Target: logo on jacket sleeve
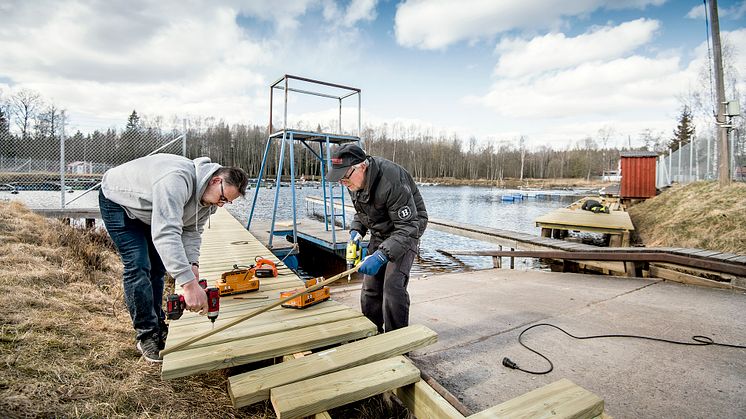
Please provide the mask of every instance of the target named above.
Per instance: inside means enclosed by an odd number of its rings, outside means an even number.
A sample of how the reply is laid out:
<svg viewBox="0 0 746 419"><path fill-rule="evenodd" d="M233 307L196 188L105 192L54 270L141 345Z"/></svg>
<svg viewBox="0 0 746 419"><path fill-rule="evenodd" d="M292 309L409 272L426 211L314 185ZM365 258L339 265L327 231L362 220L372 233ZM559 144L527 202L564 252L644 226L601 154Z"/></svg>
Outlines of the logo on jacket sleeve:
<svg viewBox="0 0 746 419"><path fill-rule="evenodd" d="M398 211L398 217L402 220L406 220L410 218L412 214L412 212L409 206L402 206Z"/></svg>

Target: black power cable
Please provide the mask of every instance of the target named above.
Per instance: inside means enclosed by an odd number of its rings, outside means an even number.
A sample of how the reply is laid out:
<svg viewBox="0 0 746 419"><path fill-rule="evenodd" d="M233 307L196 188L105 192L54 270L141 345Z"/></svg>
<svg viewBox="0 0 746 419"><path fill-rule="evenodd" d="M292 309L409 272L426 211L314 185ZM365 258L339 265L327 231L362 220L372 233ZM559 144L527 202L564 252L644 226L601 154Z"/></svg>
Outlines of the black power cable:
<svg viewBox="0 0 746 419"><path fill-rule="evenodd" d="M692 346L718 346L734 348L746 349L746 345L738 345L715 342L710 337L697 335L691 337L694 342L684 342L652 337L635 335L615 334L584 336L576 336L555 325L547 323L540 323L529 327L525 329L519 334L518 341L523 347L545 359L550 365L549 369L545 371L532 371L521 368L514 362L505 356L501 363L506 367L518 370L526 373L538 375L547 374L553 370L553 363L545 356L539 352L531 348L522 342L522 336L528 331L536 327L545 326L551 327L556 329L575 339L583 340L585 339L608 338L635 338L681 345Z"/></svg>

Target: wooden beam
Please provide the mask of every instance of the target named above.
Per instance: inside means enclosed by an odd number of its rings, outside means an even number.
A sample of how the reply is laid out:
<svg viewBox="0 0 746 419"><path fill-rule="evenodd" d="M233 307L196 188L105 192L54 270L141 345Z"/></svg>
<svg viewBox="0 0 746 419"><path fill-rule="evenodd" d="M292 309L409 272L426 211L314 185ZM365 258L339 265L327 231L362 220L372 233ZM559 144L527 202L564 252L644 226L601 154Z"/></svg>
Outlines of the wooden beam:
<svg viewBox="0 0 746 419"><path fill-rule="evenodd" d="M376 335L377 327L365 317L359 317L327 324L321 324L284 333L276 333L259 337L234 341L212 346L208 349L204 348L187 349L167 354L163 361L161 375L164 380L222 369L282 356L287 354L309 350Z"/></svg>
<svg viewBox="0 0 746 419"><path fill-rule="evenodd" d="M266 323L262 325L252 324L248 324L238 325L201 341L192 344L189 348L196 348L226 343L236 340L254 338L275 333L287 333L299 329L320 324L330 324L339 321L361 317L362 313L352 310L347 309L318 313L301 317L289 317L283 320L273 323ZM171 345L175 345L188 339L196 333L200 333L210 330L210 326L208 321L203 321L200 328L193 328L191 333L182 333L181 336L168 337L167 342Z"/></svg>
<svg viewBox="0 0 746 419"><path fill-rule="evenodd" d="M402 386L414 383L420 379L420 372L411 361L402 356L398 356L317 377L271 389L270 399L278 419L299 418L332 409L353 402L365 399Z"/></svg>
<svg viewBox="0 0 746 419"><path fill-rule="evenodd" d="M554 259L585 260L591 261L654 262L662 262L707 269L714 271L746 276L746 264L738 263L730 263L656 251L651 253L643 250L622 250L621 248L607 249L600 248L599 250L568 251L552 250L518 250L514 251L482 250L448 250L438 249L439 252L450 255L491 256L527 257Z"/></svg>
<svg viewBox="0 0 746 419"><path fill-rule="evenodd" d="M470 416L469 419L504 418L527 418L544 417L578 419L594 418L602 414L604 407L604 401L598 396L566 379L562 379L553 383L532 391Z"/></svg>
<svg viewBox="0 0 746 419"><path fill-rule="evenodd" d="M428 384L425 381L421 380L417 382L394 390L395 394L416 418L429 419L438 419L465 418L458 410L449 403Z"/></svg>
<svg viewBox="0 0 746 419"><path fill-rule="evenodd" d="M727 282L721 282L704 278L655 265L654 263L649 266L650 276L685 284L703 286L714 288L730 289L746 291L746 288L740 287Z"/></svg>
<svg viewBox="0 0 746 419"><path fill-rule="evenodd" d="M229 378L228 391L235 407L243 407L269 398L270 389L348 368L400 355L437 342L437 333L422 325L412 325L407 327L354 342L297 359L241 374Z"/></svg>

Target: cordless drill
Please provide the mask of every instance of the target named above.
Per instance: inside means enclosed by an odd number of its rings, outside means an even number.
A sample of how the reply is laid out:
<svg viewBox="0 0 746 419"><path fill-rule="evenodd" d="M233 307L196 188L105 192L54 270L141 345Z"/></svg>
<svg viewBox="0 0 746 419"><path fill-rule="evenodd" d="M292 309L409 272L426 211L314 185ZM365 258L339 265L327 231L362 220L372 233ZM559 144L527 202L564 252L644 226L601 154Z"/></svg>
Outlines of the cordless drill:
<svg viewBox="0 0 746 419"><path fill-rule="evenodd" d="M348 242L346 250L346 266L347 270L351 269L361 262L362 256L362 248L357 241L351 240L353 241ZM348 283L350 280L352 275L348 275Z"/></svg>
<svg viewBox="0 0 746 419"><path fill-rule="evenodd" d="M207 287L207 281L203 279L199 281L199 285L204 289L207 297L208 307L207 315L213 325L219 314L219 305L220 293L218 287ZM171 294L167 296L166 303L166 316L168 319L175 320L180 318L183 314L186 307L184 296L176 294Z"/></svg>

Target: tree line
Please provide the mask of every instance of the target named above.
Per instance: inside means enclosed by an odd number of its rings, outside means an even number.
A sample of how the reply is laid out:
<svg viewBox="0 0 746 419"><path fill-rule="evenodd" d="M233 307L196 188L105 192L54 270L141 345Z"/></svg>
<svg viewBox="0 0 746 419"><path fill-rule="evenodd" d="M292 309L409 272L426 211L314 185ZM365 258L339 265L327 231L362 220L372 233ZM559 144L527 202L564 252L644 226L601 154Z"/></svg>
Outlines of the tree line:
<svg viewBox="0 0 746 419"><path fill-rule="evenodd" d="M450 178L468 180L484 179L494 181L506 178L590 178L617 168L620 151L634 149L610 147L609 143L614 134L610 126L599 130L596 136L582 138L560 149L544 145L534 148L526 147L526 137L504 140L479 140L475 137L463 138L455 134L435 134L417 127L385 124L379 126L367 126L360 132L364 147L369 154L386 158L402 165L419 180ZM112 166L147 154L182 135L186 137L187 157L207 156L218 163L242 167L252 176L258 175L268 136L267 127L255 124L229 124L211 119L193 118L184 122L174 121L171 129L165 129L163 117L143 118L133 109L124 129L97 130L91 133L76 132L65 136L65 161L101 163ZM0 157L60 160L60 139L68 122L65 110L45 103L38 94L24 90L0 104ZM634 143L643 145L635 149L663 153L687 143L695 133L690 108L684 106L672 137L666 138L649 130L642 131ZM316 180L320 176L318 143L311 142L307 148L297 141L294 145L296 175ZM280 141L271 141L264 176L276 177ZM182 142L178 140L160 152L182 154ZM318 125L313 129L300 123L299 130L320 132L327 128ZM290 169L287 149L282 174L288 176Z"/></svg>

